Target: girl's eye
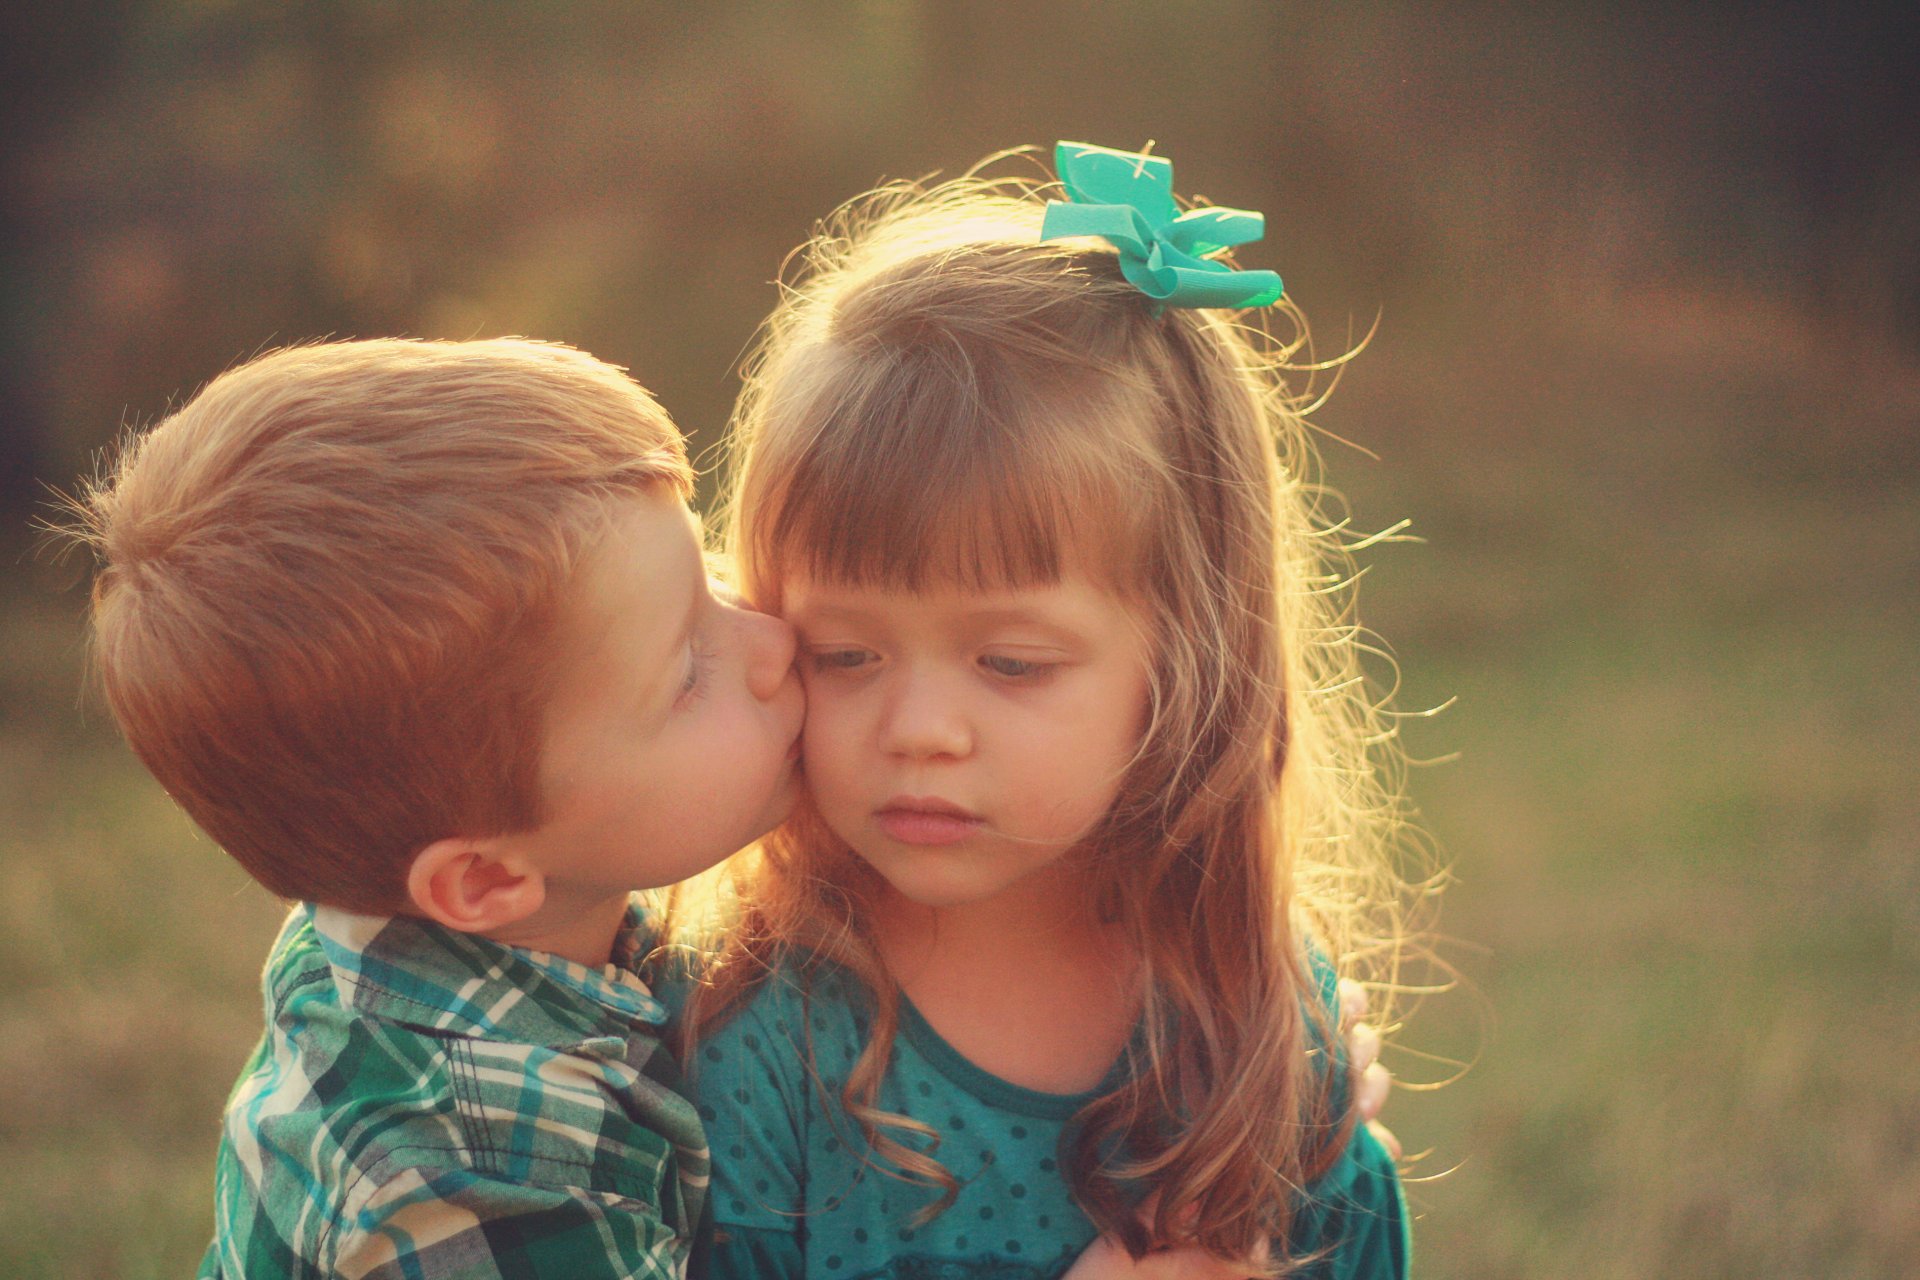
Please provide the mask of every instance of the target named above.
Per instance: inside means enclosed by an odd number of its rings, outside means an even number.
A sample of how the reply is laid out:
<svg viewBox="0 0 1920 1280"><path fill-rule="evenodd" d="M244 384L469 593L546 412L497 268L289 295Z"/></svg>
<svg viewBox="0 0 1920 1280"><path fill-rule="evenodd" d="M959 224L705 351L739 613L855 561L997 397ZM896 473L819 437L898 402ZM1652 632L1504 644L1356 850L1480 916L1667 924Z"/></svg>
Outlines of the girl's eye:
<svg viewBox="0 0 1920 1280"><path fill-rule="evenodd" d="M870 651L854 647L818 649L810 652L809 661L814 671L822 673L847 672L854 671L874 661L877 656Z"/></svg>
<svg viewBox="0 0 1920 1280"><path fill-rule="evenodd" d="M1021 659L1004 655L988 654L980 657L979 664L996 675L1011 679L1032 679L1050 672L1056 664L1042 661Z"/></svg>

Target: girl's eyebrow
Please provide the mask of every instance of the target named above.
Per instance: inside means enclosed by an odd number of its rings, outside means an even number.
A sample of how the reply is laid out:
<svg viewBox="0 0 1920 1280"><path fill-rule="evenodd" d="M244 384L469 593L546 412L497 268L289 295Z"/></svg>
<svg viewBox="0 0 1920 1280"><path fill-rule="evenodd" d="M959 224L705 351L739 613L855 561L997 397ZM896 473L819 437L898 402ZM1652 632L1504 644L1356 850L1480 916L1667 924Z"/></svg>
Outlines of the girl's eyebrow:
<svg viewBox="0 0 1920 1280"><path fill-rule="evenodd" d="M1073 620L1061 618L1044 606L996 603L973 608L963 603L955 608L944 625L958 626L970 637L1004 628L1022 628L1043 633L1039 640L1070 645L1084 644L1087 638L1087 629ZM789 617L803 620L809 628L844 626L885 629L890 625L884 614L884 605L863 607L859 604L822 603L793 610Z"/></svg>
<svg viewBox="0 0 1920 1280"><path fill-rule="evenodd" d="M1053 630L1071 632L1075 629L1070 622L1060 619L1042 607L1004 606L968 610L964 615L969 622L987 626L1010 625L1033 625Z"/></svg>
<svg viewBox="0 0 1920 1280"><path fill-rule="evenodd" d="M953 613L967 621L991 624L1031 622L1050 625L1056 621L1044 605L1001 604L972 606L963 603L953 607ZM792 611L823 619L855 621L875 619L886 611L887 600L876 603L808 603ZM909 594L897 597L902 600L919 599Z"/></svg>
<svg viewBox="0 0 1920 1280"><path fill-rule="evenodd" d="M804 616L810 620L843 623L867 622L874 618L874 611L853 607L828 604L809 604L796 608L790 607L785 611L790 620L793 616Z"/></svg>

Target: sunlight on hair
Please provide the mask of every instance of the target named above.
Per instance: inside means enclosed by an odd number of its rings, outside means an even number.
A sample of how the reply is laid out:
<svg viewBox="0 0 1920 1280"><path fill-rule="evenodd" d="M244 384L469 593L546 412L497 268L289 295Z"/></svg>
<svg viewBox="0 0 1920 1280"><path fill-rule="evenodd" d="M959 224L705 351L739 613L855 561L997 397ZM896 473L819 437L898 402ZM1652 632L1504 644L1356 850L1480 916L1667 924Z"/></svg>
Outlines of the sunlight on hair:
<svg viewBox="0 0 1920 1280"><path fill-rule="evenodd" d="M1174 309L1157 315L1125 281L1104 241L1036 238L1049 182L973 173L949 183L884 186L836 212L795 260L752 361L735 421L724 528L745 591L776 610L790 574L912 593L936 584L974 590L1053 581L1077 565L1126 602L1150 652L1149 719L1112 808L1084 840L1101 909L1128 931L1145 965L1144 1045L1131 1080L1083 1109L1062 1174L1096 1224L1132 1244L1198 1241L1223 1256L1250 1257L1295 1188L1329 1165L1346 1134L1308 1048L1338 1036L1319 994L1325 972L1360 978L1390 1031L1427 989L1429 915L1446 878L1406 804L1392 658L1353 618L1354 553L1408 538L1406 523L1357 534L1337 493L1321 483L1309 413L1374 331L1334 359L1315 359L1305 320L1288 300L1257 316ZM689 1044L727 1018L779 964L842 967L873 997L868 1041L838 1094L877 1170L930 1187L929 1219L954 1201L959 1185L925 1123L877 1107L900 1002L863 918L879 878L807 808L678 909L684 939L720 952L688 1023ZM1135 1178L1160 1191L1162 1210L1146 1236L1131 1214ZM1194 1226L1175 1226L1168 1206L1195 1210Z"/></svg>

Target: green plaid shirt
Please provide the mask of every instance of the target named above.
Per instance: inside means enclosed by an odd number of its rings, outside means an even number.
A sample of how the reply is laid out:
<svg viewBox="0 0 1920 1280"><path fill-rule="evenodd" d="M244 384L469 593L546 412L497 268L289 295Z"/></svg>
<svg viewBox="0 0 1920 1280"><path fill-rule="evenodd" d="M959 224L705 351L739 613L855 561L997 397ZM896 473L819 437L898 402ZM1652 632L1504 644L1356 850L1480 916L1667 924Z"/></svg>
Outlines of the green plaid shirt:
<svg viewBox="0 0 1920 1280"><path fill-rule="evenodd" d="M217 1169L216 1237L201 1266L202 1278L377 1277L383 1280L682 1277L705 1205L710 1161L702 1128L657 1031L667 1015L633 971L645 934L639 909L631 907L609 965L598 970L410 919L360 916L309 904L294 909L265 966L266 1032L229 1100Z"/></svg>

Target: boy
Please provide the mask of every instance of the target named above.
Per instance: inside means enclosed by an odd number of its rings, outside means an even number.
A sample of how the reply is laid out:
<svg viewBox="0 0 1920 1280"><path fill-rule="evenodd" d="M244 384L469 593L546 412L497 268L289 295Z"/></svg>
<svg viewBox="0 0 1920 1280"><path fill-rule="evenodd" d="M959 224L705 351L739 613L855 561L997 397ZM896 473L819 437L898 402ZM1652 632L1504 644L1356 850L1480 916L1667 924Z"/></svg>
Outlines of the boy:
<svg viewBox="0 0 1920 1280"><path fill-rule="evenodd" d="M221 376L132 447L83 501L83 536L102 560L92 599L97 667L112 711L141 760L206 831L273 893L299 900L265 967L266 1035L230 1097L217 1169L217 1231L202 1276L608 1277L681 1275L702 1216L708 1160L703 1133L658 1035L665 1013L634 972L644 933L630 890L671 884L716 863L781 820L792 803L801 707L789 628L712 595L687 499L693 485L682 439L662 410L623 373L569 348L520 340L449 343L384 340L308 346L271 354Z"/></svg>

